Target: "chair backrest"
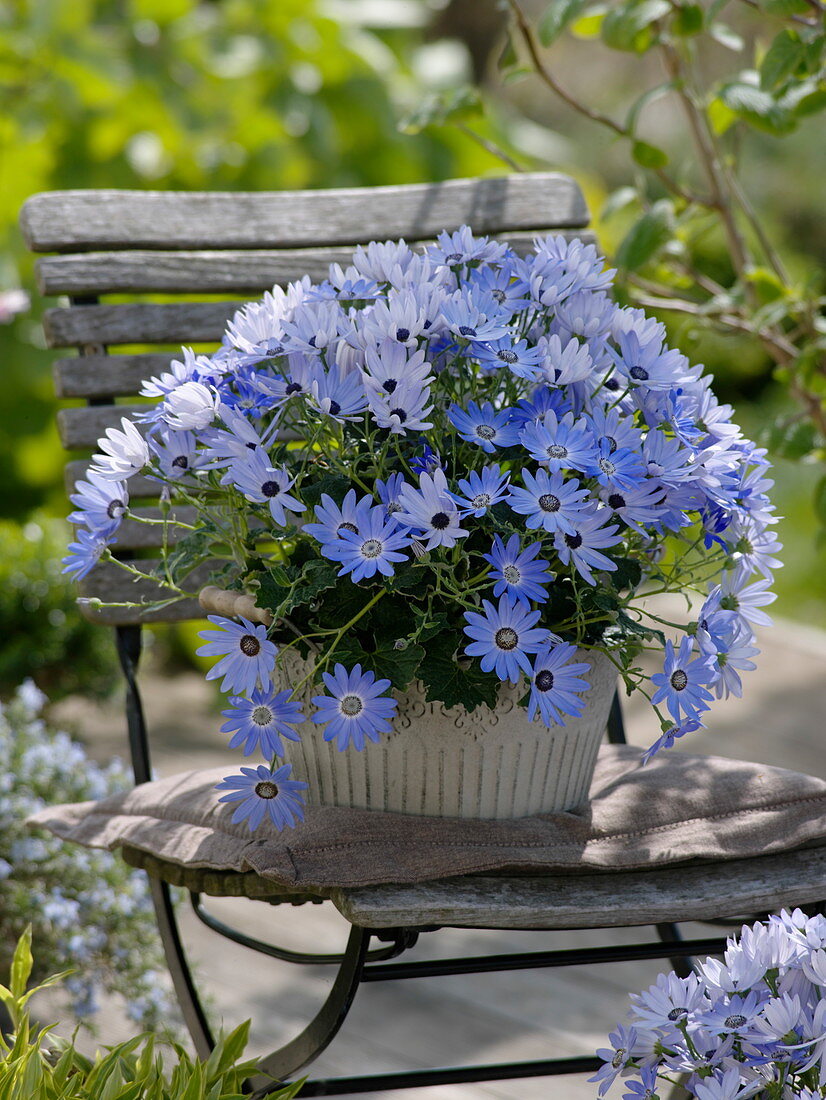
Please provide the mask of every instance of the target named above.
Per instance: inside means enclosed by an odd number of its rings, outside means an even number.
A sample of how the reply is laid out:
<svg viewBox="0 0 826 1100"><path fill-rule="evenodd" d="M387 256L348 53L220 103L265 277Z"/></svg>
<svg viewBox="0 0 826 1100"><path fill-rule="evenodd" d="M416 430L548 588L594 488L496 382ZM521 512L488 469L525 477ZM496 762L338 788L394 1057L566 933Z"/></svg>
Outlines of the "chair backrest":
<svg viewBox="0 0 826 1100"><path fill-rule="evenodd" d="M497 235L524 253L537 233L559 232L580 236L589 214L577 183L554 172L502 177L359 189L253 193L162 192L105 190L49 192L30 197L21 214L21 229L31 251L58 253L37 260L37 280L43 295L67 295L70 304L46 310L43 327L50 348L75 348L78 354L55 361L54 374L58 397L85 400L86 405L60 409L57 421L62 444L76 456L66 466L66 481L69 492L88 465L76 455L91 453L102 433L132 411L142 380L167 368L182 344L217 346L227 320L244 301L305 274L320 280L331 262L347 263L357 243L403 237L412 245L468 223L476 234ZM111 563L98 565L81 584L82 595L110 603L164 598L164 591L134 580ZM187 600L150 612L135 608L84 608L89 618L116 625L202 617L197 601ZM160 528L128 520L120 527L116 549L121 556L139 558L158 550ZM142 511L151 516L158 485L144 478L130 479L130 497L143 499ZM206 583L207 566L188 580L191 591Z"/></svg>

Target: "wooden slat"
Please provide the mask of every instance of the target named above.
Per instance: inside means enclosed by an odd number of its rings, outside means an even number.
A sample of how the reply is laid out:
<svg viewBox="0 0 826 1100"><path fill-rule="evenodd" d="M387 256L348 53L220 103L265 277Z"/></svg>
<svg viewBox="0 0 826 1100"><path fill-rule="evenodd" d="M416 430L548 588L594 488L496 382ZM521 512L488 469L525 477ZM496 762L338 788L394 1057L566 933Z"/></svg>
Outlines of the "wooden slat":
<svg viewBox="0 0 826 1100"><path fill-rule="evenodd" d="M98 564L79 584L80 597L78 603L83 616L93 622L114 625L128 625L147 622L173 622L204 618L204 613L196 599L183 599L160 610L152 611L138 607L98 607L85 601L95 598L105 603L131 602L144 604L173 597L175 593L159 584L137 580L112 562ZM208 582L210 575L216 568L216 563L205 563L198 567L186 578L183 586L187 590L196 592ZM153 567L154 561L143 560L130 563L146 571Z"/></svg>
<svg viewBox="0 0 826 1100"><path fill-rule="evenodd" d="M42 294L95 295L126 292L229 293L260 293L276 284L285 285L308 274L315 282L327 278L329 264L336 263L346 266L352 262L353 248L338 247L280 251L238 250L190 252L147 251L77 253L42 257L36 263L38 285ZM558 232L552 225L535 231L507 233L507 240L521 256L530 250L535 236ZM562 230L566 238L579 237L592 241L594 235L586 230ZM425 242L408 242L417 247Z"/></svg>
<svg viewBox="0 0 826 1100"><path fill-rule="evenodd" d="M118 552L161 547L164 539L163 526L156 524L147 524L131 518L126 518L117 530L117 541L114 547ZM185 529L177 528L171 521L177 519L184 523L193 524L197 517L197 510L191 506L177 506L170 510L169 518L170 523L167 529L167 545L173 545L188 533ZM138 508L133 511L138 515L148 519L157 520L163 518L159 508Z"/></svg>
<svg viewBox="0 0 826 1100"><path fill-rule="evenodd" d="M425 925L463 927L529 929L556 929L624 927L672 921L676 913L685 921L771 911L816 902L826 896L826 847L714 864L689 864L652 871L517 878L465 877L407 886L379 886L333 892L333 902L349 922L371 928Z"/></svg>
<svg viewBox="0 0 826 1100"><path fill-rule="evenodd" d="M579 186L567 177L553 173L533 173L495 178L444 181L440 183L333 190L244 193L164 192L103 190L50 192L32 196L25 204L19 221L28 247L37 252L127 247L138 248L181 249L318 247L321 234L326 244L347 244L389 238L423 239L466 223L477 233L498 233L544 225L572 228L587 225L587 210Z"/></svg>
<svg viewBox="0 0 826 1100"><path fill-rule="evenodd" d="M70 450L96 449L98 441L109 427L120 428L123 417L131 418L132 414L145 411L152 406L124 404L116 405L84 406L62 409L57 412L58 433L65 449ZM300 437L295 430L284 430L279 433L279 441L295 441ZM138 430L143 431L145 426L138 424Z"/></svg>
<svg viewBox="0 0 826 1100"><path fill-rule="evenodd" d="M56 393L59 398L87 398L133 396L139 392L143 381L168 370L172 360L181 358L181 353L164 352L130 355L98 355L76 356L57 359L53 365L53 376Z"/></svg>
<svg viewBox="0 0 826 1100"><path fill-rule="evenodd" d="M51 347L79 346L84 344L201 343L220 343L227 321L244 302L238 301L212 303L196 302L157 304L94 305L72 308L51 308L44 313L43 323L47 344Z"/></svg>

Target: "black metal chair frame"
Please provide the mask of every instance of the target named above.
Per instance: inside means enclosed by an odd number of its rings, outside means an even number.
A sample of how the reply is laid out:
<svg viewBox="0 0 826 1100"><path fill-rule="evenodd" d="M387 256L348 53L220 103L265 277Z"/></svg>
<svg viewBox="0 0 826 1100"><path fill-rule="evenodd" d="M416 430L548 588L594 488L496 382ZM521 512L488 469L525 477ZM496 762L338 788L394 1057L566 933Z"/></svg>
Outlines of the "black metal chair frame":
<svg viewBox="0 0 826 1100"><path fill-rule="evenodd" d="M339 954L307 954L286 950L254 938L224 923L206 909L201 893L189 893L194 913L207 927L234 942L272 958L293 964L338 966L338 972L325 1003L298 1036L259 1062L259 1075L247 1085L252 1098L263 1097L300 1075L333 1040L346 1018L360 984L371 982L667 958L678 973L685 975L692 969L692 956L721 953L725 947L725 937L683 940L675 923L657 924L658 941L619 945L411 962L390 962L415 945L420 935L438 927L406 927L377 931L352 925L345 951ZM594 1055L534 1061L442 1068L306 1081L297 1096L317 1096L577 1073L595 1072L602 1063ZM166 959L181 1009L198 1055L207 1058L215 1043L182 944L169 884L150 876L152 896ZM139 784L151 780L149 740L136 676L141 649L141 626L117 626L117 650L127 685L126 707L129 738L135 782ZM626 743L619 695L614 696L607 733L610 743ZM374 936L381 946L369 950Z"/></svg>

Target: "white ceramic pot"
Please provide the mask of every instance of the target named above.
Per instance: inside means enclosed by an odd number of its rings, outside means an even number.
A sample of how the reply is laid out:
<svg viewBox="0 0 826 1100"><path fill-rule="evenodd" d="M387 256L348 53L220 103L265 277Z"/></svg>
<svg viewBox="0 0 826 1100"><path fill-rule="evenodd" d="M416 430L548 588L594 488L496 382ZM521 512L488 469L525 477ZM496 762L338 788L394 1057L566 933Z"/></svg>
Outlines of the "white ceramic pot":
<svg viewBox="0 0 826 1100"><path fill-rule="evenodd" d="M577 658L591 665L589 692L582 717L549 729L540 721L528 722L526 711L517 705L527 686L502 684L496 708L480 707L470 714L462 706L450 707L425 701L425 690L417 683L398 697L399 705L393 731L359 752L351 747L342 753L323 739L323 728L309 721L300 726L301 742L285 742L287 760L293 764L293 777L308 781L307 804L345 806L423 815L487 819L510 819L542 813L575 809L586 802L598 752L605 730L616 681L616 668L602 653L580 653ZM296 684L307 667L297 657L289 662L288 677ZM308 688L304 700L316 693Z"/></svg>

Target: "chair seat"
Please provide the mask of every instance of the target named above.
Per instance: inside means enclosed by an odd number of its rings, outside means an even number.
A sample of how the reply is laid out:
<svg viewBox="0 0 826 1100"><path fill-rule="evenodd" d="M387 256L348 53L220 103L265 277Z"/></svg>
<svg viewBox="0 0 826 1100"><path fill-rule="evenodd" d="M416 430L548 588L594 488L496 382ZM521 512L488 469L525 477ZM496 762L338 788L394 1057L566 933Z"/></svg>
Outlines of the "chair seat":
<svg viewBox="0 0 826 1100"><path fill-rule="evenodd" d="M440 926L535 930L624 927L673 921L677 913L680 920L699 920L777 910L818 901L826 896L826 848L818 847L741 860L689 864L647 871L530 877L468 876L402 886L387 885L332 891L332 900L344 917L353 924L372 929L405 926Z"/></svg>

